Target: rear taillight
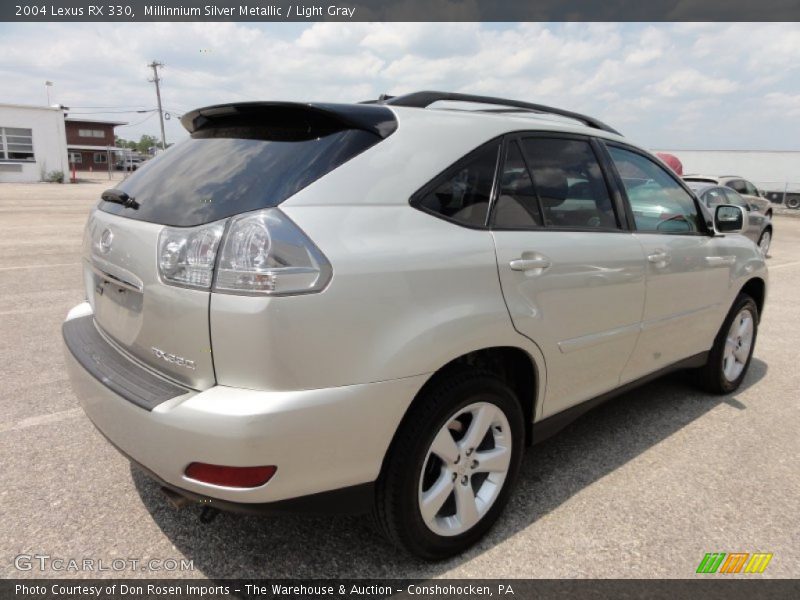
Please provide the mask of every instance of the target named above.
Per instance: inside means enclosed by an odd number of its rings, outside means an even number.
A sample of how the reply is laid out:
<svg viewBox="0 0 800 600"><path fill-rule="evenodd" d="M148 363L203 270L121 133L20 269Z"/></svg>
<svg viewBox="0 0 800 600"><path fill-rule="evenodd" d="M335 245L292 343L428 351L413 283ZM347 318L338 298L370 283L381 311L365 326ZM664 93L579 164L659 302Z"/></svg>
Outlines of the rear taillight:
<svg viewBox="0 0 800 600"><path fill-rule="evenodd" d="M328 261L308 237L280 210L272 208L232 218L223 242L214 285L214 291L229 293L241 293L259 295L289 295L316 292L322 290L330 280L332 270Z"/></svg>
<svg viewBox="0 0 800 600"><path fill-rule="evenodd" d="M158 266L162 281L169 284L201 289L212 289L216 292L253 295L290 295L316 292L324 289L331 277L332 269L324 255L292 221L278 209L271 208L192 228L165 227L159 236L158 253Z"/></svg>
<svg viewBox="0 0 800 600"><path fill-rule="evenodd" d="M276 472L277 467L270 466L239 467L216 465L197 462L193 462L186 467L185 477L204 483L226 487L241 488L252 488L261 486L268 482Z"/></svg>
<svg viewBox="0 0 800 600"><path fill-rule="evenodd" d="M210 224L191 228L166 227L160 233L158 245L158 263L160 276L165 283L200 289L210 289L212 281L217 250L224 230L225 222L221 221Z"/></svg>

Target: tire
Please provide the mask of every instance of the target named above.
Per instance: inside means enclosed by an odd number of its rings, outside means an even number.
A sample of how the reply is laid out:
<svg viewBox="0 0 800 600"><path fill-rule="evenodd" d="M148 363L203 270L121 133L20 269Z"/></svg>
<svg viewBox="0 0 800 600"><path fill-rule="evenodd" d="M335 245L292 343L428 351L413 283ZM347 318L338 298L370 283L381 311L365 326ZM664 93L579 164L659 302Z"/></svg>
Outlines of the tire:
<svg viewBox="0 0 800 600"><path fill-rule="evenodd" d="M760 252L763 258L768 258L771 244L772 236L772 231L769 227L762 232L757 244Z"/></svg>
<svg viewBox="0 0 800 600"><path fill-rule="evenodd" d="M750 364L757 337L759 315L757 306L754 300L746 294L742 293L736 299L717 335L706 365L698 370L699 382L703 389L714 394L728 394L738 389L746 374ZM742 339L748 337L741 334L743 326L746 333L748 329L744 324L743 318L749 318L749 347L742 344Z"/></svg>
<svg viewBox="0 0 800 600"><path fill-rule="evenodd" d="M785 203L786 207L792 209L796 209L800 208L800 196L793 196L785 198Z"/></svg>
<svg viewBox="0 0 800 600"><path fill-rule="evenodd" d="M377 483L374 517L379 529L391 542L412 554L425 559L439 560L462 552L480 539L496 521L508 499L519 472L525 437L524 417L520 404L512 390L501 380L490 373L466 368L458 368L442 374L423 388L397 432ZM488 425L485 436L476 442L482 429L481 424ZM423 506L427 498L429 506L423 517ZM486 468L498 469L486 474ZM446 461L438 454L450 456ZM505 475L501 471L506 459Z"/></svg>

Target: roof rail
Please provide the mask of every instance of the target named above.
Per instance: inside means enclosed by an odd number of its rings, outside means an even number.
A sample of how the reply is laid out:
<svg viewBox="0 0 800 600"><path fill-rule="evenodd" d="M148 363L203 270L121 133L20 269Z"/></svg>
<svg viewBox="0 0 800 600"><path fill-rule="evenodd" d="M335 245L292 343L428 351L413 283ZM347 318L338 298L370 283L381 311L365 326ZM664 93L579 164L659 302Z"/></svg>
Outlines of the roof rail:
<svg viewBox="0 0 800 600"><path fill-rule="evenodd" d="M579 121L590 127L616 134L621 135L617 130L594 118L578 113L544 105L494 97L467 94L432 91L421 91L398 96L381 95L375 103L398 106L425 108L438 101L456 101L510 107L524 111L542 114L551 114L565 117Z"/></svg>

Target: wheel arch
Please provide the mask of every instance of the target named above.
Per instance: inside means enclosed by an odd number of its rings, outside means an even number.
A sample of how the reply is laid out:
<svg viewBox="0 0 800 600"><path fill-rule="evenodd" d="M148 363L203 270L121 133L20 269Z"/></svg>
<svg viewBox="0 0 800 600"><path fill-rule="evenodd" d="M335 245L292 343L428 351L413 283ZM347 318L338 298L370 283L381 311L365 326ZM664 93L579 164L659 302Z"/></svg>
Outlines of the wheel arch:
<svg viewBox="0 0 800 600"><path fill-rule="evenodd" d="M751 296L756 303L758 310L759 321L762 314L764 305L766 298L766 282L761 277L755 277L748 280L742 287L739 293L743 293Z"/></svg>
<svg viewBox="0 0 800 600"><path fill-rule="evenodd" d="M544 379L544 365L539 365L534 357L526 350L517 346L504 345L487 347L464 353L454 358L430 374L409 405L395 430L392 440L388 446L382 461L381 473L383 473L386 462L394 447L398 434L403 428L415 406L423 399L426 391L441 378L456 369L470 367L495 374L507 383L515 393L522 409L525 423L525 444L530 447L532 440L533 422L542 395L540 385Z"/></svg>

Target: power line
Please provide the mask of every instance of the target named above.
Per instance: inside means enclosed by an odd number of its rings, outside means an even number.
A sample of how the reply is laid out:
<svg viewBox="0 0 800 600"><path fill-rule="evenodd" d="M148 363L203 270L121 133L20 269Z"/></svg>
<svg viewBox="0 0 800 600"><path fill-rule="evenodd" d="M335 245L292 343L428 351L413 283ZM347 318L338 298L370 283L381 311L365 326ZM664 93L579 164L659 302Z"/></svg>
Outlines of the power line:
<svg viewBox="0 0 800 600"><path fill-rule="evenodd" d="M143 123L153 117L153 116L157 113L153 112L143 119L135 123L128 124L117 126L118 127L122 128L127 127L131 127L139 125Z"/></svg>

